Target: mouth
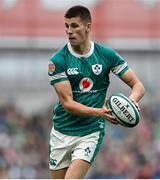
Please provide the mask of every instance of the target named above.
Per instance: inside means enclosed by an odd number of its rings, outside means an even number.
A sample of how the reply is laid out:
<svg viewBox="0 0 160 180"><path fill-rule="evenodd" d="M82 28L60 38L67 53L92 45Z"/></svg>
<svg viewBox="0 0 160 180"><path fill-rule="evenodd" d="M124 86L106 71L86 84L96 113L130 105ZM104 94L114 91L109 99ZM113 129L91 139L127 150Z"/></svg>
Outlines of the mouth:
<svg viewBox="0 0 160 180"><path fill-rule="evenodd" d="M71 41L77 39L73 37L69 37L70 42Z"/></svg>

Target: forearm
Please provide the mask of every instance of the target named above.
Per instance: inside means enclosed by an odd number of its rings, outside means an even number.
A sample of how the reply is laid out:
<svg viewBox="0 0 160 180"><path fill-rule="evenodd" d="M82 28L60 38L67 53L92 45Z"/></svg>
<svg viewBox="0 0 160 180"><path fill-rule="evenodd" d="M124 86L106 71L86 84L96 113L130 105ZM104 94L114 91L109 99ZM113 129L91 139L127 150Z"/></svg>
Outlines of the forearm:
<svg viewBox="0 0 160 180"><path fill-rule="evenodd" d="M145 90L143 84L140 82L137 83L132 87L132 91L129 97L130 99L136 102L137 102L144 96Z"/></svg>
<svg viewBox="0 0 160 180"><path fill-rule="evenodd" d="M75 115L86 116L103 116L103 110L100 108L94 108L86 106L80 103L73 100L69 100L71 101L68 101L62 104L65 110L70 113Z"/></svg>

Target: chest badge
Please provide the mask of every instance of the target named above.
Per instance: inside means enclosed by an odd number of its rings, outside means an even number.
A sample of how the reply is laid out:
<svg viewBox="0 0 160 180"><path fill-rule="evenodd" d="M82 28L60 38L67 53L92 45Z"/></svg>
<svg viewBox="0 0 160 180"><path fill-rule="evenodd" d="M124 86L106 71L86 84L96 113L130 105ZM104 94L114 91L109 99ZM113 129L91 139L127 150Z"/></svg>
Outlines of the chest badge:
<svg viewBox="0 0 160 180"><path fill-rule="evenodd" d="M92 70L94 74L99 75L102 71L102 65L100 64L96 64L92 65Z"/></svg>

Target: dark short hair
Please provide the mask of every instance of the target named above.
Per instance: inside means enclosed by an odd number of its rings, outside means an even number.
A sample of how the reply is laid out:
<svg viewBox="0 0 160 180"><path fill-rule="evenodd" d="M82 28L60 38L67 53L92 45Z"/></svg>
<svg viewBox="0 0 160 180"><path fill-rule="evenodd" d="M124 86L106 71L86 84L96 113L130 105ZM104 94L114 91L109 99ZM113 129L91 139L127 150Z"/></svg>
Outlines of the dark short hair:
<svg viewBox="0 0 160 180"><path fill-rule="evenodd" d="M66 14L63 16L66 18L80 17L82 21L89 22L91 22L92 21L91 16L89 9L85 7L80 5L75 5L77 6L74 6L67 10Z"/></svg>

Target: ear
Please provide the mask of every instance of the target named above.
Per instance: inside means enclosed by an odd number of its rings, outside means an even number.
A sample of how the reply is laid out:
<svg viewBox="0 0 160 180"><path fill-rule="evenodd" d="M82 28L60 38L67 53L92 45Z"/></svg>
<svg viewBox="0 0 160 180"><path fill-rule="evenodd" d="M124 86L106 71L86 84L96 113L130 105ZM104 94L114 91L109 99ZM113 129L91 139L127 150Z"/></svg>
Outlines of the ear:
<svg viewBox="0 0 160 180"><path fill-rule="evenodd" d="M91 23L87 23L86 30L88 34L91 30Z"/></svg>

